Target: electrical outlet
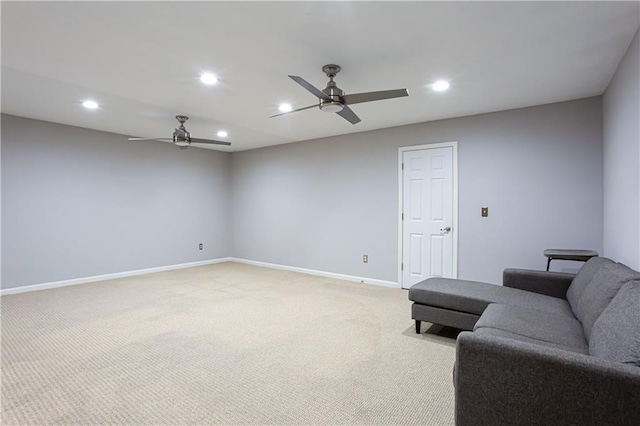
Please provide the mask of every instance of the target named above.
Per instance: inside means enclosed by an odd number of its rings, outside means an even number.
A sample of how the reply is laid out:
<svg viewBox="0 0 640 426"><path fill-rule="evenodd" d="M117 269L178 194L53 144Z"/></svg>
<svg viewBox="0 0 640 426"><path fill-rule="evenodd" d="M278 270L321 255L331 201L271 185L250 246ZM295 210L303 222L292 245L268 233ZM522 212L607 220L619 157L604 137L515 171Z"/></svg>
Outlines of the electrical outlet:
<svg viewBox="0 0 640 426"><path fill-rule="evenodd" d="M363 255L363 263L368 263L368 255L364 254L366 255Z"/></svg>
<svg viewBox="0 0 640 426"><path fill-rule="evenodd" d="M198 245L199 250L203 250L203 243L199 243L199 247Z"/></svg>

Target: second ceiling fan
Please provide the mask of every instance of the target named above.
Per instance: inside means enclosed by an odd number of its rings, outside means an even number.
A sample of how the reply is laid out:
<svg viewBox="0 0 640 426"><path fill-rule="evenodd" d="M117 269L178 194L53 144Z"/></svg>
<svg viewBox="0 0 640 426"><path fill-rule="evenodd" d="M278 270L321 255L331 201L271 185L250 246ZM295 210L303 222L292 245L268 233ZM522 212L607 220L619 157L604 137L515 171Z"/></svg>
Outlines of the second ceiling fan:
<svg viewBox="0 0 640 426"><path fill-rule="evenodd" d="M354 104L395 98L408 96L408 89L400 89L350 94L346 94L334 83L334 78L341 69L340 66L333 64L327 64L322 69L329 78L329 81L325 89L320 90L302 78L298 76L289 75L289 77L318 98L319 103L272 116L275 117L312 108L317 107L326 112L334 112L354 125L362 120L348 107Z"/></svg>
<svg viewBox="0 0 640 426"><path fill-rule="evenodd" d="M172 138L149 138L131 137L127 140L136 141L142 141L155 140L165 142L172 142L182 150L186 149L193 144L213 144L231 146L230 142L208 139L192 138L190 132L189 133L183 124L190 118L184 115L177 115L176 118L180 124L179 128L175 128Z"/></svg>

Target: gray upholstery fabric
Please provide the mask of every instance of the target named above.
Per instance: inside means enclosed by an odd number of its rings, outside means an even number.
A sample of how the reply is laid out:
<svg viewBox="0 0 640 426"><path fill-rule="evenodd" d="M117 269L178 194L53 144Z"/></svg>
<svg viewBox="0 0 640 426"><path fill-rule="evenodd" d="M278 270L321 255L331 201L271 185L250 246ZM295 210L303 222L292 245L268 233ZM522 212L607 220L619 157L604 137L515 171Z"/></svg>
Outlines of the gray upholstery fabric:
<svg viewBox="0 0 640 426"><path fill-rule="evenodd" d="M523 290L480 282L441 278L431 278L411 286L408 298L418 304L429 305L464 312L481 315L490 303L498 303L529 307L570 317L574 317L570 307L566 301L555 297L547 296Z"/></svg>
<svg viewBox="0 0 640 426"><path fill-rule="evenodd" d="M479 318L478 315L430 306L413 303L412 306L412 319L456 328L463 330L472 330Z"/></svg>
<svg viewBox="0 0 640 426"><path fill-rule="evenodd" d="M603 266L595 273L591 281L585 288L579 301L576 316L582 323L587 341L589 341L592 327L595 322L622 286L626 283L632 280L640 280L640 273L633 270L622 264L616 263L612 263Z"/></svg>
<svg viewBox="0 0 640 426"><path fill-rule="evenodd" d="M588 346L585 340L582 324L577 319L566 316L523 307L498 304L491 304L487 308L474 327L474 331L484 328L488 328L500 330L541 342L546 342L571 348L576 352L588 353Z"/></svg>
<svg viewBox="0 0 640 426"><path fill-rule="evenodd" d="M630 281L622 287L597 320L593 327L589 344L589 351L592 356L618 362L634 365L640 368L640 281Z"/></svg>
<svg viewBox="0 0 640 426"><path fill-rule="evenodd" d="M640 418L640 405L637 400L640 393L640 369L590 356L500 337L483 335L476 332L463 332L457 337L455 388L455 406L456 426L475 425L630 425L637 426Z"/></svg>
<svg viewBox="0 0 640 426"><path fill-rule="evenodd" d="M568 346L561 344L532 338L498 329L483 327L475 330L474 333L478 335L482 335L513 339L519 341L563 350L568 351L585 354L589 354L585 344L582 348Z"/></svg>
<svg viewBox="0 0 640 426"><path fill-rule="evenodd" d="M577 309L580 298L584 290L591 280L596 272L603 266L607 264L613 264L614 262L610 259L602 257L594 257L589 260L580 268L567 291L566 297L575 315L577 316Z"/></svg>
<svg viewBox="0 0 640 426"><path fill-rule="evenodd" d="M503 271L503 286L520 289L563 299L566 299L567 290L576 274L530 270L522 269L508 268Z"/></svg>
<svg viewBox="0 0 640 426"><path fill-rule="evenodd" d="M640 273L605 258L593 258L584 265L568 287L565 295L571 302L561 299L568 282L567 276L545 275L530 271L505 272L507 286L502 287L484 283L436 278L417 283L409 292L409 298L415 302L413 307L436 308L437 315L429 311L425 313L434 317L450 310L480 315L472 333L462 331L457 338L456 363L454 371L456 422L457 426L487 424L532 425L566 424L587 425L637 425L640 418L640 367L636 366L640 361ZM586 342L593 327L591 346Z"/></svg>

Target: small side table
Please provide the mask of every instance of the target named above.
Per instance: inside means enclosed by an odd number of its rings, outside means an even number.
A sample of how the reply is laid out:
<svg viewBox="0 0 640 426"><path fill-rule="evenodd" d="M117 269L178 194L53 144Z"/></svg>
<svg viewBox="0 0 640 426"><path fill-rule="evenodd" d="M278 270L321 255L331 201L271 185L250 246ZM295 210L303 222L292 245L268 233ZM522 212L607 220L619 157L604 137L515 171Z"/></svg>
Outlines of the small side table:
<svg viewBox="0 0 640 426"><path fill-rule="evenodd" d="M598 252L591 250L584 250L562 249L545 249L543 255L548 258L547 263L546 271L549 271L550 264L552 260L563 260L580 261L585 262L589 260L590 258L598 256Z"/></svg>

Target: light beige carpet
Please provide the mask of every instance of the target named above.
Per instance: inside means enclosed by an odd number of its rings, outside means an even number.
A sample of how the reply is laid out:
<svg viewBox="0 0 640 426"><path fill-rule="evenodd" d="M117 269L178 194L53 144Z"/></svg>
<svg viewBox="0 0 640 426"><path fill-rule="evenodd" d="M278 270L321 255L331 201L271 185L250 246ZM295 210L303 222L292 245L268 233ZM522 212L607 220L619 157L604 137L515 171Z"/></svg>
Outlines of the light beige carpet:
<svg viewBox="0 0 640 426"><path fill-rule="evenodd" d="M2 395L2 424L449 424L453 423L453 397L452 374L455 340L431 334L414 335L406 291L233 263L220 264L7 296L1 299Z"/></svg>

